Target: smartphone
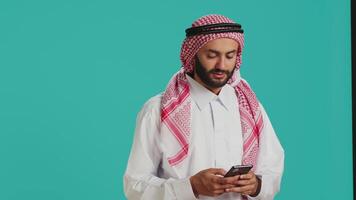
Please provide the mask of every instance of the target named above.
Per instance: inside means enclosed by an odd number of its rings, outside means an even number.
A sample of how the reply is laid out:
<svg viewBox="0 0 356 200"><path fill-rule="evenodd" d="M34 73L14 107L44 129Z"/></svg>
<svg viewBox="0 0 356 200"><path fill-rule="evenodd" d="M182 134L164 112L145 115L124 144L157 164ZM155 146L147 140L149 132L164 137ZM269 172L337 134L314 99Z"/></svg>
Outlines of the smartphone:
<svg viewBox="0 0 356 200"><path fill-rule="evenodd" d="M230 170L223 176L225 177L230 177L238 175L240 175L248 173L253 166L254 165L251 164L247 165L238 165L232 166Z"/></svg>

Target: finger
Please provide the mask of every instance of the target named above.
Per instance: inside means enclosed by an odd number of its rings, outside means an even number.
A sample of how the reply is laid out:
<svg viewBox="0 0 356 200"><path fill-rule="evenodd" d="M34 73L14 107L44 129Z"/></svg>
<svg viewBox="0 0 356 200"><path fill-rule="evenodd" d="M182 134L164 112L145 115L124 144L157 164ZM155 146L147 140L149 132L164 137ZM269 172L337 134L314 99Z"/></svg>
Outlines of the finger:
<svg viewBox="0 0 356 200"><path fill-rule="evenodd" d="M211 168L211 171L210 171L212 174L224 176L226 173L226 171L224 169L220 168Z"/></svg>
<svg viewBox="0 0 356 200"><path fill-rule="evenodd" d="M257 182L253 179L248 179L250 180L240 180L235 183L240 186L249 185L253 185Z"/></svg>
<svg viewBox="0 0 356 200"><path fill-rule="evenodd" d="M224 178L219 176L213 175L211 177L211 182L219 184L224 184Z"/></svg>
<svg viewBox="0 0 356 200"><path fill-rule="evenodd" d="M225 189L237 187L236 186L235 184L223 184L225 185L220 185L222 189L223 187L224 191Z"/></svg>
<svg viewBox="0 0 356 200"><path fill-rule="evenodd" d="M218 184L214 184L212 185L209 187L207 187L211 189L209 190L224 190L228 188L232 188L237 186L236 185L228 184L222 185Z"/></svg>
<svg viewBox="0 0 356 200"><path fill-rule="evenodd" d="M252 179L242 179L238 180L236 184L241 185L251 185L251 184L253 185L257 183L257 178L255 177L250 178Z"/></svg>
<svg viewBox="0 0 356 200"><path fill-rule="evenodd" d="M215 190L214 189L213 194L218 195L219 195L225 192L225 190L223 189L219 189L221 190Z"/></svg>
<svg viewBox="0 0 356 200"><path fill-rule="evenodd" d="M227 178L214 175L214 176L211 177L211 181L215 183L222 184L220 185L231 184L237 184L238 179L239 181L239 176L229 177Z"/></svg>
<svg viewBox="0 0 356 200"><path fill-rule="evenodd" d="M254 192L251 190L247 190L249 191L242 192L241 194L247 196L245 195L250 195Z"/></svg>
<svg viewBox="0 0 356 200"><path fill-rule="evenodd" d="M220 184L237 184L235 183L239 180L240 176L241 175L237 175L232 177L227 177L220 180L221 181Z"/></svg>
<svg viewBox="0 0 356 200"><path fill-rule="evenodd" d="M253 178L253 175L251 174L244 174L240 176L240 179L249 179Z"/></svg>
<svg viewBox="0 0 356 200"><path fill-rule="evenodd" d="M241 193L246 192L250 190L253 190L253 185L247 185L245 186L238 187L228 188L224 190L227 192L234 192Z"/></svg>
<svg viewBox="0 0 356 200"><path fill-rule="evenodd" d="M254 177L255 175L251 172L247 173L249 174L244 174L240 176L240 179L250 179Z"/></svg>

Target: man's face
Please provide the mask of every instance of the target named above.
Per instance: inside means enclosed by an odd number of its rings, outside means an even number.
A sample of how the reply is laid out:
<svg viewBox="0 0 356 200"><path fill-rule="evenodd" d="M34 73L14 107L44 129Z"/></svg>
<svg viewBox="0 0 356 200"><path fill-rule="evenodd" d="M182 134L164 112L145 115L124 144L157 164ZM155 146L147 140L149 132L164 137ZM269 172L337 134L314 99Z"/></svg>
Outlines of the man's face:
<svg viewBox="0 0 356 200"><path fill-rule="evenodd" d="M213 92L217 94L224 85L225 85L232 75L235 67L236 61L237 51L239 47L237 42L234 40L226 38L221 38L210 41L206 44L197 52L196 59L196 64L194 72L194 79L198 82L202 84L207 88Z"/></svg>

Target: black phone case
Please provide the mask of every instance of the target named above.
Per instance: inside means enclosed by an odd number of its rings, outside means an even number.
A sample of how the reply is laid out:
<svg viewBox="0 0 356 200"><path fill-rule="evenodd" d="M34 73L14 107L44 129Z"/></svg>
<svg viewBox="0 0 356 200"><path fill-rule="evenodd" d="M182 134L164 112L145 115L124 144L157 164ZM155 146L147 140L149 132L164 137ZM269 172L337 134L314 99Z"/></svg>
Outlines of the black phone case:
<svg viewBox="0 0 356 200"><path fill-rule="evenodd" d="M230 177L238 175L240 175L248 173L253 166L251 165L234 165L236 166L232 166L232 168L226 173L224 177Z"/></svg>

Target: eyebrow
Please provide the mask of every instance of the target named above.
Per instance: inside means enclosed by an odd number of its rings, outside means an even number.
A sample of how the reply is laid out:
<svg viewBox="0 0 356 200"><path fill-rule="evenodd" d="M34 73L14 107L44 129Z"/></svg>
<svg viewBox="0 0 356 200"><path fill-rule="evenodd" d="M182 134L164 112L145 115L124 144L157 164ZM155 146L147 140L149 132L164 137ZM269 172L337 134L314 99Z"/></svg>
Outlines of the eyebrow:
<svg viewBox="0 0 356 200"><path fill-rule="evenodd" d="M220 52L216 50L212 49L209 49L206 51L218 54L220 54ZM235 48L234 50L229 51L225 54L229 54L237 51Z"/></svg>

